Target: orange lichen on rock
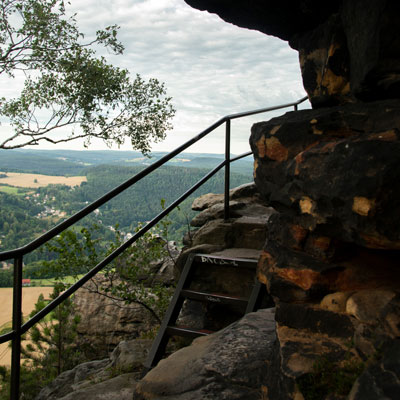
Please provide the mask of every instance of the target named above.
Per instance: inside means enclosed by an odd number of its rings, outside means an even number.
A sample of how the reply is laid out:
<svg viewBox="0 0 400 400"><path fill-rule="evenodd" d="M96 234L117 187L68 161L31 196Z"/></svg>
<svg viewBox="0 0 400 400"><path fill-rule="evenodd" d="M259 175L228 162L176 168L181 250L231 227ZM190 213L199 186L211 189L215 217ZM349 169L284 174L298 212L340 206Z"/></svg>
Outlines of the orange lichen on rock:
<svg viewBox="0 0 400 400"><path fill-rule="evenodd" d="M363 240L366 247L374 249L393 249L400 250L400 241L392 241L387 238L383 236L377 236L377 234L373 235L369 235L361 232L360 236Z"/></svg>
<svg viewBox="0 0 400 400"><path fill-rule="evenodd" d="M257 171L258 165L258 160L256 157L254 160L253 178L254 178L255 180Z"/></svg>
<svg viewBox="0 0 400 400"><path fill-rule="evenodd" d="M274 135L281 127L281 125L278 125L274 127L270 130L270 135Z"/></svg>
<svg viewBox="0 0 400 400"><path fill-rule="evenodd" d="M315 202L310 198L306 196L304 196L299 200L299 204L301 212L301 213L305 214L305 213L309 214L314 215L313 210L314 212L315 206Z"/></svg>
<svg viewBox="0 0 400 400"><path fill-rule="evenodd" d="M296 248L299 248L301 244L307 235L308 231L306 229L299 225L291 225L290 228L290 232L296 243Z"/></svg>
<svg viewBox="0 0 400 400"><path fill-rule="evenodd" d="M266 274L266 270L270 269L268 268L272 268L277 265L276 264L274 259L271 254L264 250L261 254L258 261L257 272L257 277L260 282L268 286L268 280Z"/></svg>
<svg viewBox="0 0 400 400"><path fill-rule="evenodd" d="M257 148L258 152L258 157L261 158L265 157L266 151L266 147L265 138L263 135L256 143Z"/></svg>
<svg viewBox="0 0 400 400"><path fill-rule="evenodd" d="M397 141L398 139L396 133L396 132L394 129L383 132L375 133L368 135L368 140L372 140L391 141Z"/></svg>
<svg viewBox="0 0 400 400"><path fill-rule="evenodd" d="M265 139L265 144L266 148L265 153L270 159L277 161L286 161L288 157L288 149L281 144L279 140L275 137L270 137L272 138Z"/></svg>
<svg viewBox="0 0 400 400"><path fill-rule="evenodd" d="M361 197L356 196L355 198L354 196L352 210L356 213L362 216L367 216L371 214L375 206L375 199L369 199L365 197Z"/></svg>
<svg viewBox="0 0 400 400"><path fill-rule="evenodd" d="M330 238L326 236L317 236L319 237L315 237L311 238L308 242L308 245L313 248L324 251L326 251L329 249L331 242L331 238Z"/></svg>
<svg viewBox="0 0 400 400"><path fill-rule="evenodd" d="M323 283L326 279L322 276L320 272L314 271L310 269L303 269L285 268L280 269L274 269L274 271L279 277L292 283L298 286L304 290L309 290L313 286L317 284Z"/></svg>
<svg viewBox="0 0 400 400"><path fill-rule="evenodd" d="M284 147L276 137L265 138L263 135L256 143L259 158L263 158L266 156L271 159L275 161L286 161L288 157L288 149Z"/></svg>

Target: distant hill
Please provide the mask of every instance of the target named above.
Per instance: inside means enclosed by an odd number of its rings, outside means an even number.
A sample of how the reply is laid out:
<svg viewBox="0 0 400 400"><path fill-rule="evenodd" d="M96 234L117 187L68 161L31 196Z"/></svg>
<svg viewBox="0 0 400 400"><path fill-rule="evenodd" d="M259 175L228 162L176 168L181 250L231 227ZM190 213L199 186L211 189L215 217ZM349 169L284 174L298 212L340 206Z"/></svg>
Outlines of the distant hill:
<svg viewBox="0 0 400 400"><path fill-rule="evenodd" d="M132 151L120 151L106 150L98 151L84 150L80 151L70 150L47 150L25 149L16 149L14 150L0 150L0 170L8 172L25 172L52 175L62 175L66 176L77 175L85 175L85 171L87 167L101 165L146 166L155 162L167 154L166 152L153 152L150 157L145 157L141 153ZM194 168L213 168L224 159L224 155L217 154L197 153L182 153L175 158L169 161L168 164L179 167ZM251 156L231 164L231 171L239 173L251 177L253 169L253 158Z"/></svg>

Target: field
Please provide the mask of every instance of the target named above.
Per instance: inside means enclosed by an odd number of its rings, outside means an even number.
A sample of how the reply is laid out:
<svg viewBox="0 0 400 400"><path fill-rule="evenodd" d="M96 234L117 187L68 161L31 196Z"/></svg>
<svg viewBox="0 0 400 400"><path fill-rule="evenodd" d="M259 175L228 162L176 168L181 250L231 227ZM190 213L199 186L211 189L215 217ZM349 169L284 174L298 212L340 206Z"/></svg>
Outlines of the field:
<svg viewBox="0 0 400 400"><path fill-rule="evenodd" d="M20 190L16 187L6 186L0 186L0 192L3 192L8 194L17 195L22 195L22 193L19 193L18 190Z"/></svg>
<svg viewBox="0 0 400 400"><path fill-rule="evenodd" d="M54 176L35 174L21 173L9 172L5 173L0 171L0 175L6 173L7 177L0 178L0 183L6 184L17 187L34 188L44 187L53 184L61 184L73 187L74 186L79 186L82 182L86 181L86 177L82 176L65 177L61 176Z"/></svg>
<svg viewBox="0 0 400 400"><path fill-rule="evenodd" d="M23 290L23 298L22 309L24 317L28 316L33 309L38 297L42 293L46 299L52 291L52 287L25 287ZM0 329L4 329L11 324L12 314L12 288L0 288L0 302L1 306L0 311ZM10 365L11 357L11 349L8 348L8 343L0 344L0 365Z"/></svg>

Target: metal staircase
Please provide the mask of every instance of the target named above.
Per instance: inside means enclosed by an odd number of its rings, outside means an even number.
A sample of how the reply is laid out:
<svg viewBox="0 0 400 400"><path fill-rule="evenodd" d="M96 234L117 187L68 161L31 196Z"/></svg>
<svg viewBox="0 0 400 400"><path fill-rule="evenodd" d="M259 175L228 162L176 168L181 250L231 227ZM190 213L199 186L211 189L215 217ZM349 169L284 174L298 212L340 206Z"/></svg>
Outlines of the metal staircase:
<svg viewBox="0 0 400 400"><path fill-rule="evenodd" d="M190 254L186 262L174 294L156 337L144 366L148 370L154 367L160 360L164 354L169 340L171 336L180 336L194 338L209 335L215 331L204 329L197 329L185 326L177 326L176 322L185 300L189 299L206 303L216 303L220 305L232 305L242 309L243 315L253 311L259 308L265 289L255 278L253 287L248 297L238 297L231 294L219 293L211 293L195 290L191 288L196 278L196 270L206 265L210 265L215 268L222 267L228 267L235 270L240 269L249 269L255 272L257 261L253 259L234 258L230 258L201 254Z"/></svg>

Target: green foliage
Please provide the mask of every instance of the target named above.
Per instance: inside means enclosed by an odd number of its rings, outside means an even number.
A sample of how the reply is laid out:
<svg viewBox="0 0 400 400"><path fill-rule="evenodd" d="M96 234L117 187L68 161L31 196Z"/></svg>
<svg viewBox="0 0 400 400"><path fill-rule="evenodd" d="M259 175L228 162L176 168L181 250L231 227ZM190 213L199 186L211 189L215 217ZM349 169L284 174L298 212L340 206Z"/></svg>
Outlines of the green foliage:
<svg viewBox="0 0 400 400"><path fill-rule="evenodd" d="M78 346L76 339L77 335L77 328L80 318L75 312L72 297L62 303L52 312L29 330L23 338L21 353L22 360L20 378L20 387L21 397L28 400L34 399L41 389L48 384L62 372L71 369L78 364L86 360L82 346ZM7 399L9 395L10 375L9 368L0 366L0 400ZM34 309L29 316L32 317L46 306L49 302L40 295ZM49 300L55 299L66 287L62 284L56 284Z"/></svg>
<svg viewBox="0 0 400 400"><path fill-rule="evenodd" d="M145 234L114 261L105 268L102 272L105 282L99 287L95 284L97 293L122 302L128 305L134 303L144 307L160 323L174 289L155 281L155 276L157 272L154 268L154 261L166 258L168 254L165 241L154 231ZM81 274L87 272L121 245L123 241L120 230L116 229L113 241L107 242L102 242L98 239L94 239L94 233L99 228L95 226L90 229L82 228L79 233L68 229L47 245L48 250L57 256L53 259L44 263L43 274L53 276L56 282L63 283L67 276L79 279ZM165 220L161 225L165 236L169 222ZM142 227L138 225L136 232Z"/></svg>
<svg viewBox="0 0 400 400"><path fill-rule="evenodd" d="M169 304L174 288L155 281L157 271L155 262L165 259L169 257L167 245L161 235L166 238L169 220L161 222L162 232L156 234L154 230L147 232L123 253L118 260L105 270L106 284L100 288L107 295L118 300L122 300L127 304L138 304L145 308L160 323L165 312ZM120 234L116 230L116 240L109 249L109 253L122 244ZM141 223L135 230L137 233L142 227Z"/></svg>
<svg viewBox="0 0 400 400"><path fill-rule="evenodd" d="M364 363L357 359L353 358L349 358L345 360L336 362L331 360L326 357L320 357L314 364L311 372L303 375L297 379L297 383L301 392L306 400L318 400L323 399L330 394L345 396L349 393L355 381L363 371L365 367Z"/></svg>
<svg viewBox="0 0 400 400"><path fill-rule="evenodd" d="M47 251L54 256L52 260L43 262L42 266L36 274L38 278L52 277L61 284L66 276L73 276L77 278L80 274L88 272L92 268L100 261L101 254L101 250L98 245L99 239L93 239L93 232L98 231L98 226L94 225L91 230L83 228L78 232L74 230L67 230L63 232L57 237L45 245Z"/></svg>
<svg viewBox="0 0 400 400"><path fill-rule="evenodd" d="M11 270L1 270L0 268L0 287L12 287L13 285L13 271Z"/></svg>
<svg viewBox="0 0 400 400"><path fill-rule="evenodd" d="M80 318L74 311L73 299L69 298L62 303L52 312L33 327L29 331L25 338L30 341L22 348L22 355L24 372L21 376L21 391L24 395L24 398L34 398L41 388L45 386L49 383L62 372L70 369L84 360L84 356L82 350L78 346L76 340L77 332L77 328ZM32 317L46 306L48 302L40 295L34 309L29 316ZM57 284L54 288L53 292L50 297L50 300L54 299L59 296L60 292L65 290L65 286L61 284Z"/></svg>
<svg viewBox="0 0 400 400"><path fill-rule="evenodd" d="M25 75L25 83L19 97L12 99L0 98L0 115L6 118L14 129L14 133L0 143L0 148L8 149L38 144L43 141L54 143L65 142L79 138L84 138L87 146L92 138L101 138L108 144L114 143L121 145L128 137L133 147L145 153L150 150L150 140L161 141L171 126L169 122L175 112L171 104L171 99L167 97L164 85L153 78L146 82L138 75L131 81L128 71L108 64L105 58L96 56L94 46L100 44L116 54L122 54L124 48L117 38L117 32L119 28L115 25L96 32L96 38L90 42L84 42L84 36L78 29L75 16L68 17L63 0L2 0L0 4L0 73L6 74L11 79L15 77L17 71L23 71ZM60 139L52 137L53 129L71 127L72 133Z"/></svg>
<svg viewBox="0 0 400 400"><path fill-rule="evenodd" d="M0 366L0 400L9 400L9 396L10 386L9 387L10 381L10 369L4 366Z"/></svg>
<svg viewBox="0 0 400 400"><path fill-rule="evenodd" d="M52 227L52 223L48 220L35 218L35 215L42 210L42 206L38 205L19 196L12 195L5 193L0 193L0 251L19 247L24 245L35 238L39 232L44 232ZM25 262L34 261L43 258L38 252L30 254L25 260Z"/></svg>
<svg viewBox="0 0 400 400"><path fill-rule="evenodd" d="M37 217L46 207L64 211L70 216L116 186L141 171L143 167L125 167L113 165L105 165L88 168L87 173L88 182L80 187L71 188L65 185L51 185L37 189L25 196L16 196L0 193L0 252L25 245L52 227L60 219L56 217ZM133 232L138 224L150 220L163 210L160 206L161 197L165 199L165 205L169 204L201 178L208 171L192 168L166 166L161 168L102 207L98 215L93 213L80 222L81 226L74 228L77 235L82 227L97 224L96 230L92 230L93 240L110 241L114 240L114 235L110 228L118 223L122 232ZM181 204L180 209L172 211L169 216L168 239L181 243L182 238L189 228L189 222L196 213L190 209L194 198L204 193L223 193L224 174L220 172ZM24 278L35 278L36 270L41 269L40 261L53 259L56 253L36 251L25 256ZM231 173L231 186L234 187L249 181L247 176ZM51 278L50 274L44 275L42 270L41 278Z"/></svg>

